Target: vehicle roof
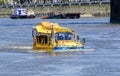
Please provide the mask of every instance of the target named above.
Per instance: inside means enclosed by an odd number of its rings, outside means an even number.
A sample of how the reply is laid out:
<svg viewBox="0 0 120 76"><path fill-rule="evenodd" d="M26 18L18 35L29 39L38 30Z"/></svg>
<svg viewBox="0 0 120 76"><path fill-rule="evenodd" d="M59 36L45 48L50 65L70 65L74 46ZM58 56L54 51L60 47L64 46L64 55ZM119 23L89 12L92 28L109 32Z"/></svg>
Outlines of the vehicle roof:
<svg viewBox="0 0 120 76"><path fill-rule="evenodd" d="M72 30L66 27L62 27L57 24L59 23L55 23L45 22L41 22L37 24L33 29L37 29L35 30L39 33L51 33L52 29L54 30L54 33L61 32L72 32Z"/></svg>

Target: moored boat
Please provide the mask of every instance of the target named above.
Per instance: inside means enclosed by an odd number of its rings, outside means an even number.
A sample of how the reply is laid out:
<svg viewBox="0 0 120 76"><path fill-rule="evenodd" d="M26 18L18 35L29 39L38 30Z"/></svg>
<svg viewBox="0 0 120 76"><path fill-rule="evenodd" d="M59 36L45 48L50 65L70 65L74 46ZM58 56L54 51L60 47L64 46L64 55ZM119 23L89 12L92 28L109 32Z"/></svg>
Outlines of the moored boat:
<svg viewBox="0 0 120 76"><path fill-rule="evenodd" d="M32 12L32 10L27 8L28 9L24 8L15 8L14 10L13 8L11 15L10 13L10 18L13 19L24 19L31 18L35 18L35 14L33 10Z"/></svg>
<svg viewBox="0 0 120 76"><path fill-rule="evenodd" d="M84 49L84 45L85 39L81 39L83 40L79 41L79 36L73 31L69 28L65 27L62 27L58 25L58 23L42 22L38 23L35 27L32 28L32 35L34 43L33 44L33 50L35 50L39 52L41 51L48 52L52 52L67 51L81 51L79 50Z"/></svg>
<svg viewBox="0 0 120 76"><path fill-rule="evenodd" d="M55 12L50 12L42 16L42 19L73 19L80 18L80 13L67 13Z"/></svg>

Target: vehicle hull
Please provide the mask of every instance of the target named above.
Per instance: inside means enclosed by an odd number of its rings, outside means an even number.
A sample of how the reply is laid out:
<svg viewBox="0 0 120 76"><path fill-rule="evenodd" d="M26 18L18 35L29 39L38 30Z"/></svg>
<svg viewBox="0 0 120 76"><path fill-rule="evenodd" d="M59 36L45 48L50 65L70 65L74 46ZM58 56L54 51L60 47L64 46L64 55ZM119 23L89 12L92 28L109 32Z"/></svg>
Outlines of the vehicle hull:
<svg viewBox="0 0 120 76"><path fill-rule="evenodd" d="M49 16L43 16L42 19L73 19L80 18L80 13L62 13L64 14L60 13L62 14L53 14Z"/></svg>
<svg viewBox="0 0 120 76"><path fill-rule="evenodd" d="M35 16L34 15L28 16L27 15L21 16L17 16L13 15L9 17L12 19L28 19L35 18Z"/></svg>

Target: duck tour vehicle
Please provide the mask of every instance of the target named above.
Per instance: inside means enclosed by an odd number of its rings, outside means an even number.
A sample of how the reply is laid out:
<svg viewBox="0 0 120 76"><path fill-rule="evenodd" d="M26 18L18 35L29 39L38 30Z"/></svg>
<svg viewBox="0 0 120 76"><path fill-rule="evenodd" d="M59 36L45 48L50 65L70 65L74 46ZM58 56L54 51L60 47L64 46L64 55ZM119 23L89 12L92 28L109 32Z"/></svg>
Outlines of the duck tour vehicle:
<svg viewBox="0 0 120 76"><path fill-rule="evenodd" d="M54 52L69 51L81 51L81 49L84 49L85 38L82 38L80 42L79 37L74 31L73 31L70 29L66 27L62 27L58 25L58 23L42 22L38 23L35 27L32 28L32 35L34 43L33 44L33 50L37 51L38 52Z"/></svg>

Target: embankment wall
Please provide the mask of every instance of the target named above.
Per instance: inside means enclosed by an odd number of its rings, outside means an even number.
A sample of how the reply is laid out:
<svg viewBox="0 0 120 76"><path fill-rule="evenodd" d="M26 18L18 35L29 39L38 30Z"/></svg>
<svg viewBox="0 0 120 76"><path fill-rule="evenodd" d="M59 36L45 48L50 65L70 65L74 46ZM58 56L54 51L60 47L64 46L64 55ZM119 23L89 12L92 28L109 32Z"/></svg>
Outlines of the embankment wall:
<svg viewBox="0 0 120 76"><path fill-rule="evenodd" d="M28 7L31 9L36 13L37 17L40 17L44 14L48 12L57 11L66 12L64 13L69 12L80 12L81 14L81 16L85 17L89 17L93 16L94 17L99 17L97 16L102 17L110 16L110 4L100 4L102 5L98 4L92 4L90 5L74 5L68 6L70 5L64 6L43 6L45 7L41 6L33 7ZM12 8L0 8L0 17L8 17L11 12Z"/></svg>

